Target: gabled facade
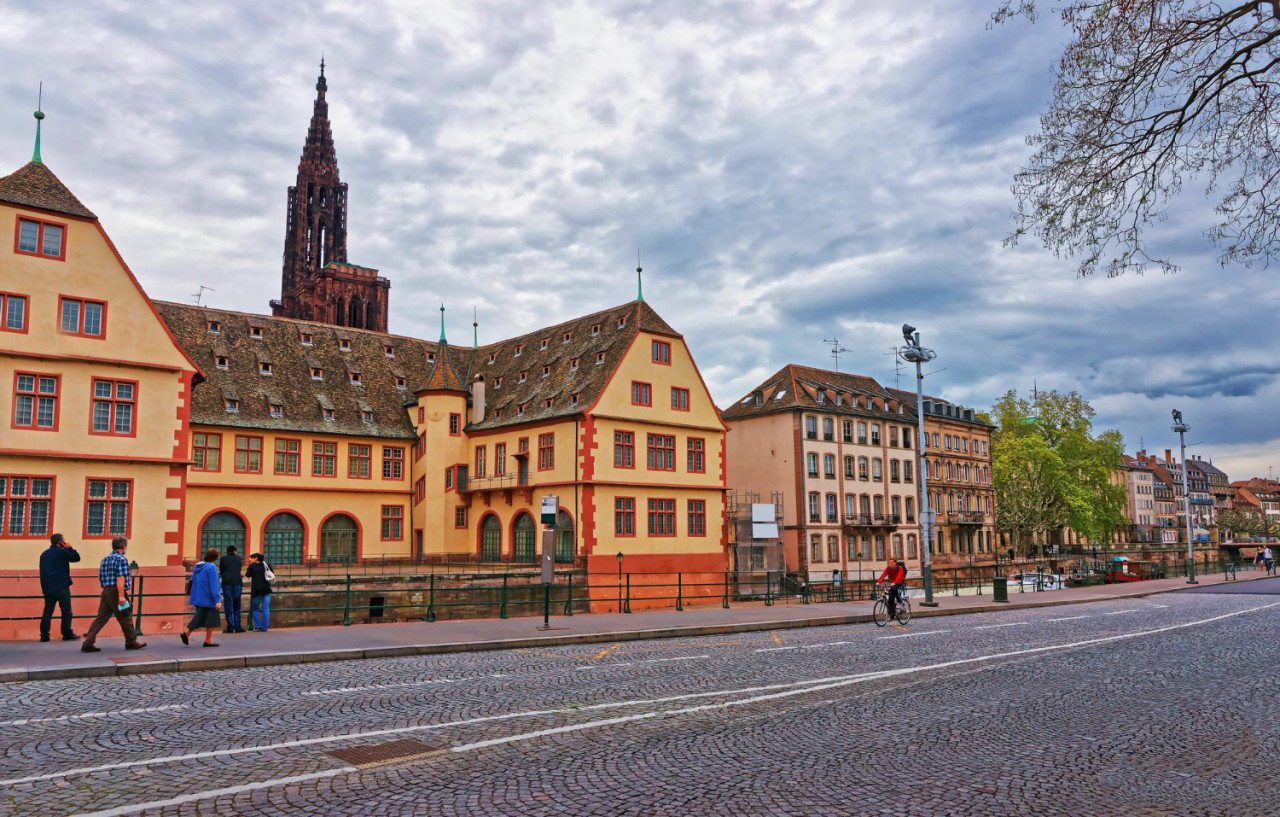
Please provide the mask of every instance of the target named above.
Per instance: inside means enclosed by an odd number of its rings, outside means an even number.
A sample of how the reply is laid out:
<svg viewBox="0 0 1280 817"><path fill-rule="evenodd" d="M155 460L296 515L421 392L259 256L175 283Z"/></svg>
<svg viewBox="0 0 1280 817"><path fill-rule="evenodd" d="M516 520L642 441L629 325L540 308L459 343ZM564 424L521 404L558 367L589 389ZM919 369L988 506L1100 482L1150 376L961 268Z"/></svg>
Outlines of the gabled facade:
<svg viewBox="0 0 1280 817"><path fill-rule="evenodd" d="M1124 478L1127 491L1127 504L1126 513L1133 531L1130 541L1147 542L1160 542L1160 524L1157 508L1156 489L1157 479L1148 463L1124 455L1123 466L1119 469Z"/></svg>
<svg viewBox="0 0 1280 817"><path fill-rule="evenodd" d="M174 340L93 213L38 158L0 180L0 429L0 567L31 568L55 531L97 550L118 534L131 538L130 558L146 564L177 563L184 534L187 445L187 403L199 369Z"/></svg>
<svg viewBox="0 0 1280 817"><path fill-rule="evenodd" d="M728 485L734 490L768 496L775 492L783 493L783 545L787 568L820 580L830 580L833 570L855 577L892 555L916 569L920 562L920 533L915 412L871 378L795 365L785 366L722 413L728 426Z"/></svg>

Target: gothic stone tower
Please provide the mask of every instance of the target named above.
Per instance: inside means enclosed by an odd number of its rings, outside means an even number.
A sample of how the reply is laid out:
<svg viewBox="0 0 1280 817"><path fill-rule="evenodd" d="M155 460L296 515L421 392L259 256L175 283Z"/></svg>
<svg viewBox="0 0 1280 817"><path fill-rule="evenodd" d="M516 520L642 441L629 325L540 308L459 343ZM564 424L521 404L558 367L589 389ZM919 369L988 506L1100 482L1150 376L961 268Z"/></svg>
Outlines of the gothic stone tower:
<svg viewBox="0 0 1280 817"><path fill-rule="evenodd" d="M327 84L322 60L313 114L299 165L296 185L288 189L288 215L283 261L281 300L271 302L273 315L385 332L387 328L389 281L377 275L377 270L350 264L347 259L347 185L340 180L326 101Z"/></svg>

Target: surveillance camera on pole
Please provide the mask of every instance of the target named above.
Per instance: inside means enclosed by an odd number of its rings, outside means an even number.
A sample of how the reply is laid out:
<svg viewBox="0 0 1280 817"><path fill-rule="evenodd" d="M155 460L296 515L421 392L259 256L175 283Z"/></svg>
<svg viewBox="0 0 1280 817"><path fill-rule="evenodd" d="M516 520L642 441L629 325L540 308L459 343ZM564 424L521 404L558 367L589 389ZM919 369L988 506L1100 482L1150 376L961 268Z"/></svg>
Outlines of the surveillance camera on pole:
<svg viewBox="0 0 1280 817"><path fill-rule="evenodd" d="M917 437L919 488L919 500L922 530L921 570L925 593L924 606L938 606L933 597L930 550L933 542L933 520L934 514L927 490L927 464L924 453L923 375L921 365L936 358L934 350L921 347L919 334L913 326L905 323L901 329L906 345L898 351L903 360L916 365L918 431Z"/></svg>

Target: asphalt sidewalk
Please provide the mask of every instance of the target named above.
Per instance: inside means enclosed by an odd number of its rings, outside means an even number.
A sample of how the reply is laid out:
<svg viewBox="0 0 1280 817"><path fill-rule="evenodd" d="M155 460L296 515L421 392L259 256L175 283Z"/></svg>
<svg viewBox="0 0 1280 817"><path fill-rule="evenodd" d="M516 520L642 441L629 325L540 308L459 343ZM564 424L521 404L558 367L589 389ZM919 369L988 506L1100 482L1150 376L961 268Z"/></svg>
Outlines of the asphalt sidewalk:
<svg viewBox="0 0 1280 817"><path fill-rule="evenodd" d="M541 631L542 617L532 617L276 629L266 633L217 634L218 649L201 648L202 633L195 634L189 647L183 645L177 634L145 633L146 650L125 652L122 637L98 637L99 653L80 653L79 642L0 642L0 682L12 682L207 670L419 655L709 635L870 622L871 602L801 604L794 601L784 604L743 603L726 610L716 604L622 614L583 614L551 617L551 631ZM990 596L936 596L936 608L926 608L913 598L913 620L928 617L1076 604L1146 596L1190 588L1184 577L1032 593L1011 593L1009 603L995 603ZM1220 573L1199 577L1199 588L1223 584ZM1262 574L1242 573L1241 583L1263 578Z"/></svg>

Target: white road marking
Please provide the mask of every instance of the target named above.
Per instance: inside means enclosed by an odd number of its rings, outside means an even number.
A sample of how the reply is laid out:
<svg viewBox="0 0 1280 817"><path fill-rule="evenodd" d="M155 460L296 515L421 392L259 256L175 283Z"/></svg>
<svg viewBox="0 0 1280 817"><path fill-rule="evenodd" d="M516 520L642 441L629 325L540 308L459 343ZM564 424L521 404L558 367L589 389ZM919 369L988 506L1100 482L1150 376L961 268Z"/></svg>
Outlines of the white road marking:
<svg viewBox="0 0 1280 817"><path fill-rule="evenodd" d="M1157 604L1153 604L1152 607L1155 608L1159 609L1168 608L1169 606L1170 605Z"/></svg>
<svg viewBox="0 0 1280 817"><path fill-rule="evenodd" d="M710 659L711 655L696 655L692 656L687 656L651 659L639 663L650 663L684 661L691 660Z"/></svg>
<svg viewBox="0 0 1280 817"><path fill-rule="evenodd" d="M442 678L400 683L348 687L309 691L301 694L308 696L314 696L332 694L340 694L357 692L376 691L390 689L407 688L432 685L443 683L454 683L457 679L446 679ZM473 679L459 679L463 680L475 680Z"/></svg>
<svg viewBox="0 0 1280 817"><path fill-rule="evenodd" d="M760 653L764 652L781 651L800 649L800 646L783 646L785 647L764 648L756 649L755 652Z"/></svg>
<svg viewBox="0 0 1280 817"><path fill-rule="evenodd" d="M1050 619L1046 620L1046 623L1050 623L1083 619L1091 617L1090 615L1081 615L1077 616L1065 617L1060 618Z"/></svg>
<svg viewBox="0 0 1280 817"><path fill-rule="evenodd" d="M1121 610L1109 612L1102 614L1108 616L1129 613L1138 611L1135 609L1124 609L1126 610Z"/></svg>
<svg viewBox="0 0 1280 817"><path fill-rule="evenodd" d="M138 708L122 710L93 712L70 715L22 719L6 721L0 721L0 727L17 726L40 723L63 722L75 720L108 717L116 715L128 715L188 708L190 704L176 704L145 708Z"/></svg>
<svg viewBox="0 0 1280 817"><path fill-rule="evenodd" d="M919 632L890 636L883 636L877 638L880 640L884 640L923 636L938 634L944 634L951 631L925 631L923 632Z"/></svg>
<svg viewBox="0 0 1280 817"><path fill-rule="evenodd" d="M1202 619L1153 629L954 660L932 664L851 675L810 679L796 682L678 695L655 699L610 702L581 707L523 711L443 723L389 728L253 746L214 750L86 767L0 781L0 787L119 769L328 743L358 738L378 737L523 718L632 706L667 703L680 700L781 690L788 691L721 703L614 718L557 728L561 731L573 731L663 715L676 715L740 705L845 686L855 683L1028 655L1074 649L1080 647L1121 641L1198 626L1280 606L1280 601ZM523 738L517 735L497 742L509 742ZM526 735L553 733L544 730ZM481 744L464 744L458 749Z"/></svg>
<svg viewBox="0 0 1280 817"><path fill-rule="evenodd" d="M977 630L1027 625L1033 622L1029 621L1019 621L1021 622L1016 622L997 624L976 626L969 629Z"/></svg>
<svg viewBox="0 0 1280 817"><path fill-rule="evenodd" d="M802 646L801 649L811 649L832 646L845 645L849 643L845 641L836 641L838 642L833 642Z"/></svg>
<svg viewBox="0 0 1280 817"><path fill-rule="evenodd" d="M314 773L274 779L185 795L163 800L133 804L112 809L81 814L76 817L118 817L151 809L185 804L192 802L267 788L326 778L357 771L355 767L345 766L340 768Z"/></svg>

